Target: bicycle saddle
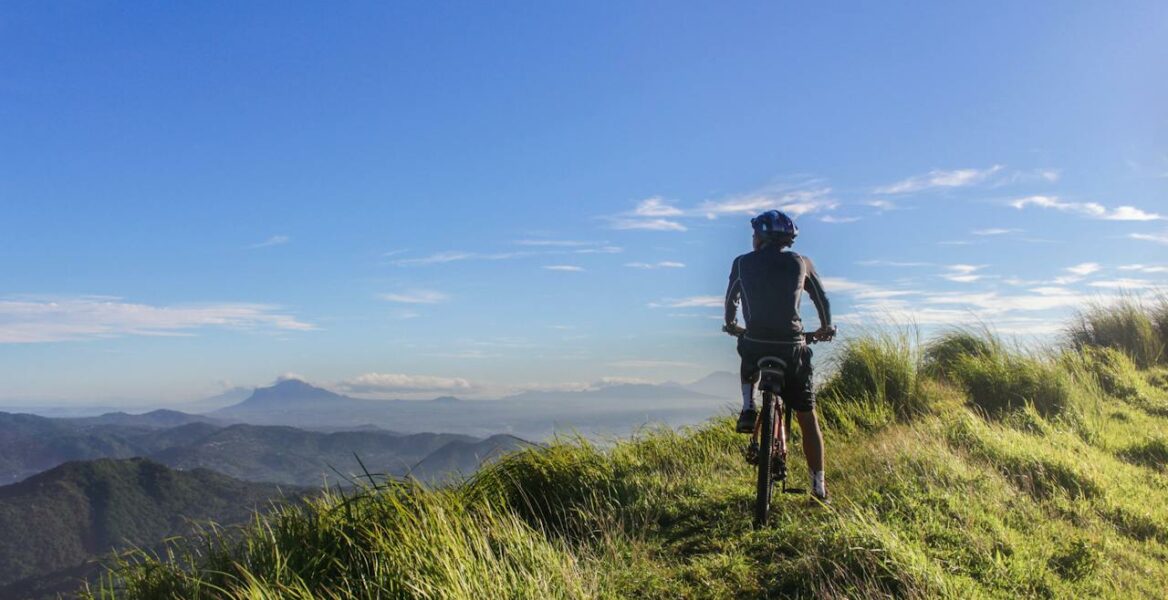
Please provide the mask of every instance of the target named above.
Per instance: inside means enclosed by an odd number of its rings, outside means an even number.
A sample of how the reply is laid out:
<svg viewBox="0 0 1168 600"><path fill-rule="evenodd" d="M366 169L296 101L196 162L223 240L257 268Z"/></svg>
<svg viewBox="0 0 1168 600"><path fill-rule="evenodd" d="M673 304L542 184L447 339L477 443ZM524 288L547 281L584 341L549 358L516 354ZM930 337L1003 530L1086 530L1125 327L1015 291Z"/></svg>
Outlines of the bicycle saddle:
<svg viewBox="0 0 1168 600"><path fill-rule="evenodd" d="M781 358L772 356L766 356L758 359L757 366L763 371L775 371L780 375L784 372L788 365L787 361Z"/></svg>
<svg viewBox="0 0 1168 600"><path fill-rule="evenodd" d="M767 356L759 359L757 363L761 371L760 386L760 390L776 392L783 378L788 365L787 361L779 357Z"/></svg>

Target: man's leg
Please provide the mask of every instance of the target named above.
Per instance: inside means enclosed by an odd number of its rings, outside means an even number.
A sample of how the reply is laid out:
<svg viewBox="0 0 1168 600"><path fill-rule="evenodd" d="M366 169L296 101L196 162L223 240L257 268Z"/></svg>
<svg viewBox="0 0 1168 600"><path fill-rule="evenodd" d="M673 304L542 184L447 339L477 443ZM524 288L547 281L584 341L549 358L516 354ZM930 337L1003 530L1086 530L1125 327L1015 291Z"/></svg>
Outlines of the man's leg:
<svg viewBox="0 0 1168 600"><path fill-rule="evenodd" d="M757 372L751 376L747 376L745 371L740 378L743 404L742 409L743 411L755 409L754 394L754 389L758 376Z"/></svg>
<svg viewBox="0 0 1168 600"><path fill-rule="evenodd" d="M759 377L759 371L756 364L756 360L745 345L743 340L739 340L738 351L741 358L740 375L741 390L743 405L736 426L736 431L740 433L752 433L757 417L757 413L754 401L754 385Z"/></svg>
<svg viewBox="0 0 1168 600"><path fill-rule="evenodd" d="M743 406L736 425L736 431L740 433L752 433L757 419L757 410L754 401L754 387L755 382L758 378L758 372L749 375L744 367L740 378L742 394Z"/></svg>
<svg viewBox="0 0 1168 600"><path fill-rule="evenodd" d="M826 488L824 480L824 447L821 433L816 413L812 407L812 410L804 411L796 411L802 437L803 448L812 480L813 494L821 499L826 498Z"/></svg>

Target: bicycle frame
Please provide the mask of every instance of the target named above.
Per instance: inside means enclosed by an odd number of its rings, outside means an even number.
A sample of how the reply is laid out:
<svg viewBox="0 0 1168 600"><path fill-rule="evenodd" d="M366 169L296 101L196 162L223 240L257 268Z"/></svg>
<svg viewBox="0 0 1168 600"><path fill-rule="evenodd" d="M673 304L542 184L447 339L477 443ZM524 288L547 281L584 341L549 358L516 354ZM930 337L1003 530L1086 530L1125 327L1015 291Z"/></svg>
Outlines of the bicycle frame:
<svg viewBox="0 0 1168 600"><path fill-rule="evenodd" d="M770 385L759 385L762 392L763 406L756 421L751 444L747 450L748 457L753 453L758 468L757 491L754 520L754 527L759 528L765 526L769 516L774 484L776 480L780 481L784 492L786 491L787 459L788 452L787 435L790 425L790 411L781 398Z"/></svg>

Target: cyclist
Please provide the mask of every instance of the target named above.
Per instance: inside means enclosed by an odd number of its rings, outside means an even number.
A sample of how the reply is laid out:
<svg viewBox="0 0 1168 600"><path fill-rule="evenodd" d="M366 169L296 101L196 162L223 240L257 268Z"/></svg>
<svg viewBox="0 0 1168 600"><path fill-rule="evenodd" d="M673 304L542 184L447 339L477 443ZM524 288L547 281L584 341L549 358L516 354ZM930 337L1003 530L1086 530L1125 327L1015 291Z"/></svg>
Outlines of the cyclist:
<svg viewBox="0 0 1168 600"><path fill-rule="evenodd" d="M766 355L784 359L788 365L781 392L782 397L795 411L803 437L803 446L811 477L812 493L820 500L828 499L824 478L824 457L822 437L814 408L815 402L812 384L811 351L804 341L802 323L799 312L802 291L806 290L817 309L820 326L813 336L822 341L830 340L837 332L831 322L830 306L811 260L789 250L799 232L790 216L773 209L752 219L754 250L734 259L725 300L725 332L743 332L739 339L738 352L742 359L740 372L743 406L737 424L737 432L752 434L757 416L754 398L754 386L759 376L758 360ZM737 312L741 300L745 329L744 333L737 325Z"/></svg>

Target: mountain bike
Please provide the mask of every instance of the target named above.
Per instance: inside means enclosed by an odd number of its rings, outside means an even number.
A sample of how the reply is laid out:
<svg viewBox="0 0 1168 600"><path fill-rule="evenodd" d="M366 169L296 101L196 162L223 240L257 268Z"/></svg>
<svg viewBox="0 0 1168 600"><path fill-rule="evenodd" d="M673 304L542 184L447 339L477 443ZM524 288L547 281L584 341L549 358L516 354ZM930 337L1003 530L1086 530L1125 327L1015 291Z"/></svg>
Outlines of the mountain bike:
<svg viewBox="0 0 1168 600"><path fill-rule="evenodd" d="M788 453L787 440L791 425L792 408L784 403L780 393L786 370L790 366L784 358L768 356L759 359L760 377L758 387L762 397L762 407L759 411L750 443L745 447L744 452L747 463L757 466L757 488L753 519L754 529L766 526L770 512L775 482L780 482L782 493L805 494L806 489L787 487L787 459ZM723 331L740 338L746 333L744 328L727 326ZM804 343L812 344L821 340L814 332L803 332Z"/></svg>

